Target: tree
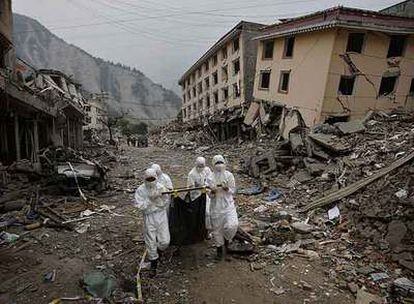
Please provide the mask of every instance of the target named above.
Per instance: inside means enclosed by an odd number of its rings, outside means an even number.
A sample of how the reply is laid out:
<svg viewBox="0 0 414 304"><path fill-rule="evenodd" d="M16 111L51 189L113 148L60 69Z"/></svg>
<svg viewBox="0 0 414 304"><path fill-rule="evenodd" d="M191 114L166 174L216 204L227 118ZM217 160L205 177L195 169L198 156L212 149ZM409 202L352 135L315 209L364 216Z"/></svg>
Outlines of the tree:
<svg viewBox="0 0 414 304"><path fill-rule="evenodd" d="M120 114L112 114L108 116L98 117L98 120L104 125L105 125L108 130L109 134L109 142L111 145L115 145L116 143L113 138L113 132L115 127L118 126L120 121L123 120L126 114L126 113L121 112Z"/></svg>

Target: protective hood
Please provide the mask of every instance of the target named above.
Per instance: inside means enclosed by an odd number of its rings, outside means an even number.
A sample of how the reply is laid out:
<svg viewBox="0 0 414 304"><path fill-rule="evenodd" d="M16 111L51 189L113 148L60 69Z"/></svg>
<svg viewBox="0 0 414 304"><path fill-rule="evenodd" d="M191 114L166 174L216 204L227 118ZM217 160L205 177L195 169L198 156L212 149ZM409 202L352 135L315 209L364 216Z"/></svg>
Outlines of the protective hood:
<svg viewBox="0 0 414 304"><path fill-rule="evenodd" d="M196 160L196 169L198 172L202 172L204 170L206 163L206 161L204 157L198 157Z"/></svg>
<svg viewBox="0 0 414 304"><path fill-rule="evenodd" d="M155 186L157 182L157 175L155 170L151 168L148 168L144 173L144 182L146 186L150 188L155 187ZM149 178L154 178L154 181L148 181Z"/></svg>
<svg viewBox="0 0 414 304"><path fill-rule="evenodd" d="M156 164L154 164L151 166L151 170L152 168L156 173L157 176L159 176L163 173L162 172L160 165Z"/></svg>

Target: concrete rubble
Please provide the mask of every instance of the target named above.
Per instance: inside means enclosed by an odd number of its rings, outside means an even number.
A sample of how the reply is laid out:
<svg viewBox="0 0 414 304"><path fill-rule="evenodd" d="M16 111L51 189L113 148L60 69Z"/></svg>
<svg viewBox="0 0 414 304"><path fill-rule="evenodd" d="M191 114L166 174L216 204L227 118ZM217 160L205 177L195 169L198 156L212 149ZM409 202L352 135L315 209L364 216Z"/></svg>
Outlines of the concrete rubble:
<svg viewBox="0 0 414 304"><path fill-rule="evenodd" d="M240 192L236 197L239 210L240 229L230 249L234 258L249 265L248 271L262 274L274 283L267 289L276 297L291 296L292 288L298 288L316 301L327 294L344 294L357 303L385 302L396 303L412 297L414 253L412 248L414 229L412 215L414 165L408 157L413 153L414 133L414 115L396 112L392 113L374 113L364 124L365 129L345 134L335 124L311 130L293 128L288 135L296 134L304 149L294 149L289 140L263 133L254 141L216 143L202 130L194 130L168 143L180 130L181 126L159 129L150 136L150 144L157 144L163 158L177 157L177 153L185 155L178 159L190 166L188 157L199 153L208 157L217 153L225 155L231 170L236 174ZM114 148L90 146L81 152L68 149L45 150L40 152L41 171L35 170L23 162L9 166L1 166L0 226L3 232L0 246L17 249L32 243L24 234L37 235L53 230L56 243L66 231L82 239L94 235L92 241L97 247L92 256L94 261L105 261L108 266L122 257L124 261L116 267L109 266L105 276L114 277L118 284L111 297L118 299L132 299L134 295L125 291L125 286L130 280L121 274L139 259L137 247L143 247L142 240L137 243L120 236L119 241L111 237L111 243L96 228L105 229L107 219L117 221L126 216L124 208L101 202L105 197L128 200L139 182L138 159ZM309 275L316 269L325 269L326 282L322 288L308 278L294 279L291 284L273 282L285 265L296 267L300 261L314 266ZM311 139L310 134L322 134L339 137L343 149L334 148ZM179 271L168 278L150 282L163 290L183 273ZM104 188L88 187L88 181L96 174L105 176L106 182ZM65 172L64 177L70 189L52 187L59 179L59 168ZM162 267L177 271L179 259L173 259ZM155 292L143 280L144 298ZM167 301L164 293L153 297L152 302ZM178 164L167 168L172 171L180 168ZM78 249L74 248L69 251L75 257ZM77 172L78 181L74 180L73 170ZM57 249L62 256L68 256L61 249ZM180 292L176 298L188 297ZM327 204L313 205L322 200ZM342 195L349 187L353 190ZM205 267L213 268L208 261Z"/></svg>

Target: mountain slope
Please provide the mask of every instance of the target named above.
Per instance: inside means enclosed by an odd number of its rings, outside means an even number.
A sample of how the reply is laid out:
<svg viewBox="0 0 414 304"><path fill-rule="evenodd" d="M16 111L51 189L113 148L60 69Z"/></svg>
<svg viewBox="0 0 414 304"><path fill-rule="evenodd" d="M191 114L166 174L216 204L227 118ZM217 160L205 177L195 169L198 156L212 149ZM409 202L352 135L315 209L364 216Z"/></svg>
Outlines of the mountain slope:
<svg viewBox="0 0 414 304"><path fill-rule="evenodd" d="M180 99L174 92L154 83L141 72L119 64L115 64L92 56L78 47L67 43L52 33L34 19L14 13L14 40L17 56L39 69L43 68L60 70L69 75L73 75L76 80L81 83L88 92L98 92L102 90L110 93L113 97L109 105L112 110L120 110L127 111L130 116L150 122L162 122L166 119L177 116L180 105Z"/></svg>

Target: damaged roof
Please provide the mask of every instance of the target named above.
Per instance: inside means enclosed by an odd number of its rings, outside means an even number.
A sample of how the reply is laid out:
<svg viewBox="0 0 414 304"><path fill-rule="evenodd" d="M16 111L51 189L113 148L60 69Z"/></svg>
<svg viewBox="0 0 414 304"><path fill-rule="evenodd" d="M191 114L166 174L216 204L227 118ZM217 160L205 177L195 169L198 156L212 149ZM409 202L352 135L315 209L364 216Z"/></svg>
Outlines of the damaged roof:
<svg viewBox="0 0 414 304"><path fill-rule="evenodd" d="M255 38L261 40L268 39L301 33L327 29L327 28L340 27L355 29L371 30L394 34L414 34L414 18L399 16L381 12L353 8L338 6L310 14L288 19L284 19L279 23L268 26L262 29L263 34Z"/></svg>

